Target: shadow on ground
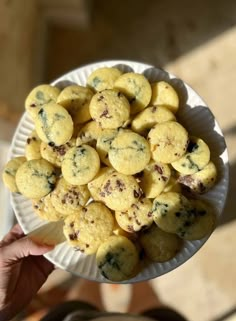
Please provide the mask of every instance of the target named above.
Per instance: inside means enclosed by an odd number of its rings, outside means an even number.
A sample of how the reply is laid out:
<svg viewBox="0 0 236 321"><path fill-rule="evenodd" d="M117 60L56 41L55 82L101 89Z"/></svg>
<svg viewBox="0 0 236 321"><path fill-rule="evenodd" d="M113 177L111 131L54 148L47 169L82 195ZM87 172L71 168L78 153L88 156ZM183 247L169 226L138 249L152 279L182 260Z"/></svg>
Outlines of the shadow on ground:
<svg viewBox="0 0 236 321"><path fill-rule="evenodd" d="M235 219L236 217L236 162L230 164L229 175L229 186L228 195L224 211L222 216L222 220L220 222L221 225L229 222Z"/></svg>
<svg viewBox="0 0 236 321"><path fill-rule="evenodd" d="M49 81L66 72L87 63L107 59L128 59L142 61L161 67L174 60L180 56L203 44L227 30L236 24L236 2L232 0L217 2L213 0L202 0L193 2L185 0L176 2L172 1L119 0L108 1L104 0L95 1L90 0L88 8L89 12L87 26L76 27L57 25L48 26L48 48L46 62L45 77L44 81Z"/></svg>

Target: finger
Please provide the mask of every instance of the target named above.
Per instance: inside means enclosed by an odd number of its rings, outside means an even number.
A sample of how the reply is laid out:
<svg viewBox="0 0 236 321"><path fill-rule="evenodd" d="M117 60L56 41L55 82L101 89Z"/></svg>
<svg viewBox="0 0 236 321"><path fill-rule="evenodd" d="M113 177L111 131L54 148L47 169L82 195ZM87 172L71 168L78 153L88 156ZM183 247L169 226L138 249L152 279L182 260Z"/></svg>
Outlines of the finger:
<svg viewBox="0 0 236 321"><path fill-rule="evenodd" d="M40 269L45 276L46 277L55 269L53 264L44 257L42 256L38 256L33 258L34 260L34 261Z"/></svg>
<svg viewBox="0 0 236 321"><path fill-rule="evenodd" d="M14 225L10 231L11 232L17 235L21 235L24 234L24 233L20 225L18 223Z"/></svg>
<svg viewBox="0 0 236 321"><path fill-rule="evenodd" d="M24 233L21 228L19 224L15 224L10 231L5 235L0 243L0 246L8 244L24 236Z"/></svg>
<svg viewBox="0 0 236 321"><path fill-rule="evenodd" d="M50 251L55 247L51 245L42 244L38 244L36 243L26 236L22 238L11 243L6 246L2 247L1 252L2 250L2 261L5 262L17 261L18 260L31 255L36 256L42 255Z"/></svg>

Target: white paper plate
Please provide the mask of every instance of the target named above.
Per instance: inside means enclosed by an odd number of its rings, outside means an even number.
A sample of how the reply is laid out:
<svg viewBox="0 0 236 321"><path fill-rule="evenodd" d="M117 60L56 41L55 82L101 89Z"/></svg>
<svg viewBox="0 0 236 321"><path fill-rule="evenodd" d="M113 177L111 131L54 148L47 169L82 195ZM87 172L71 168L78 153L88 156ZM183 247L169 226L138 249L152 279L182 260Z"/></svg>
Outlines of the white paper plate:
<svg viewBox="0 0 236 321"><path fill-rule="evenodd" d="M72 83L86 85L86 80L89 74L97 68L107 66L107 67L116 66L123 71L133 71L139 73L143 73L151 82L159 80L166 80L172 84L176 89L180 97L180 103L181 107L177 117L190 133L203 138L209 145L211 152L211 156L218 169L219 177L217 183L213 189L203 197L207 199L212 203L216 210L219 217L222 213L227 195L228 183L228 157L227 150L224 138L220 128L210 110L196 92L186 84L169 73L145 64L129 61L104 61L84 66L66 74L56 80L52 84L62 88ZM109 282L99 272L96 266L95 260L95 256L87 256L72 248L64 242L60 244L52 251L45 256L57 266L71 272L76 275L89 279L101 282ZM132 283L157 277L174 269L182 264L194 255L206 241L208 237L198 241L186 242L181 252L174 258L168 262L151 264L135 277L122 283ZM26 234L45 223L33 211L30 201L19 195L13 193L12 198L12 204L16 214L17 220ZM11 148L11 157L19 156L24 154L24 148L27 138L34 126L29 116L25 113L20 122L14 136Z"/></svg>

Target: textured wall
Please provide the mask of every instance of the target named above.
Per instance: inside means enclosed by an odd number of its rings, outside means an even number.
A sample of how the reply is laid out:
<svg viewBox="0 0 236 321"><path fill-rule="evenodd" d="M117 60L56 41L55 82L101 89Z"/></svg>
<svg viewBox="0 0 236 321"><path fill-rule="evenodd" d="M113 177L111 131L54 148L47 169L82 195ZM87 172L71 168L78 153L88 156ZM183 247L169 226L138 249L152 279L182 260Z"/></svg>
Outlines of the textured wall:
<svg viewBox="0 0 236 321"><path fill-rule="evenodd" d="M10 108L11 112L7 117L14 118L17 113L23 112L23 106L24 98L31 85L33 76L32 65L34 46L35 19L36 13L36 2L33 0L24 0L18 1L16 0L0 1L0 72L1 77L0 96L0 113L3 114Z"/></svg>

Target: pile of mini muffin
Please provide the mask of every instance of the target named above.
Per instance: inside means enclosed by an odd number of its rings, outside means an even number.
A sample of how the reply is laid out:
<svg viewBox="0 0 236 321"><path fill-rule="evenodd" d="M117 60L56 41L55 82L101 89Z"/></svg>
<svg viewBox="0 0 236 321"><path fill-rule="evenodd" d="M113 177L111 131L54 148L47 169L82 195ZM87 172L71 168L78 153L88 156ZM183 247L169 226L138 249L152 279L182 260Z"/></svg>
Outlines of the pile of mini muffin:
<svg viewBox="0 0 236 321"><path fill-rule="evenodd" d="M132 72L123 73L116 68L105 67L94 70L87 79L87 86L69 85L60 91L57 87L49 85L40 85L30 92L25 103L26 112L31 116L35 129L26 140L25 155L10 160L4 168L3 177L4 183L12 192L21 194L32 201L34 212L41 218L48 221L64 220L64 233L69 244L86 255L95 254L98 267L105 278L117 282L134 277L147 262L165 262L173 258L181 250L184 240L195 240L203 238L211 233L215 226L216 216L210 205L198 199L198 195L206 192L215 185L217 174L216 167L210 159L210 151L207 145L201 138L190 136L184 127L177 121L176 116L179 106L179 97L174 87L164 81L150 83L144 75Z"/></svg>

